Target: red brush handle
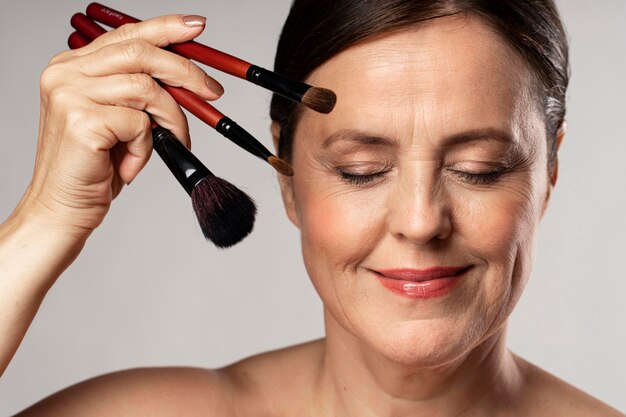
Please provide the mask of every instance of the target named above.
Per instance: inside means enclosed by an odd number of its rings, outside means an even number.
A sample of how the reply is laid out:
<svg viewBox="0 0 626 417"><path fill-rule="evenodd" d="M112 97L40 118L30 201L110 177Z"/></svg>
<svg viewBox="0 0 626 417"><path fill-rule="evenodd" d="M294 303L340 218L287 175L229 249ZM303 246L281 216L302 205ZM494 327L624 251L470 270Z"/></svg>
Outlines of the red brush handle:
<svg viewBox="0 0 626 417"><path fill-rule="evenodd" d="M245 79L249 68L252 64L233 56L194 41L188 41L183 43L170 45L168 48L180 55L207 65L218 70L240 78ZM91 3L87 8L86 12L88 16L97 21L111 27L116 28L128 23L138 23L140 20L98 3Z"/></svg>
<svg viewBox="0 0 626 417"><path fill-rule="evenodd" d="M216 130L219 121L226 116L194 93L182 88L161 84L161 85L175 100L180 105ZM82 13L76 13L71 19L71 25L76 29L78 33L74 32L68 39L68 43L71 49L76 49L86 45L99 36L107 32L107 31Z"/></svg>
<svg viewBox="0 0 626 417"><path fill-rule="evenodd" d="M70 23L79 33L81 39L79 40L76 36L76 43L86 40L88 45L92 40L108 32L103 28L95 23L90 19L82 13L76 13L71 17ZM71 44L69 48L76 49L78 48L72 48L72 45ZM68 38L68 45L70 41ZM70 34L70 39L72 36ZM81 47L87 44L80 46Z"/></svg>
<svg viewBox="0 0 626 417"><path fill-rule="evenodd" d="M84 37L77 32L73 32L68 38L68 46L72 49L78 49L83 47L89 44L90 42Z"/></svg>

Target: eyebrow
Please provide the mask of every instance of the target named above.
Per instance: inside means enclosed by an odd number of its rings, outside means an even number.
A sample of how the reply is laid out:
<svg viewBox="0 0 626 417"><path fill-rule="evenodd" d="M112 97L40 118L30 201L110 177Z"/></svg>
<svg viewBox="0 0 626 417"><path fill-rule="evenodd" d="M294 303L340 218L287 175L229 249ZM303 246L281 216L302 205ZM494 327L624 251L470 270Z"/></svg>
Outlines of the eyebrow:
<svg viewBox="0 0 626 417"><path fill-rule="evenodd" d="M392 146L396 143L393 139L376 135L373 135L365 132L354 130L341 130L328 136L321 145L322 149L325 149L336 143L341 141L352 142L358 144L372 146Z"/></svg>
<svg viewBox="0 0 626 417"><path fill-rule="evenodd" d="M458 133L444 137L440 145L443 147L452 147L469 142L481 140L494 140L505 143L515 144L516 142L510 133L499 129L491 128L485 128L481 129L476 129Z"/></svg>
<svg viewBox="0 0 626 417"><path fill-rule="evenodd" d="M440 142L440 146L446 148L452 147L469 142L483 140L495 140L499 142L514 144L516 142L508 132L499 129L491 128L484 128L465 131L444 137ZM391 138L372 134L356 130L341 130L328 136L321 145L322 149L325 149L337 142L344 141L370 146L393 146L397 145L397 141Z"/></svg>

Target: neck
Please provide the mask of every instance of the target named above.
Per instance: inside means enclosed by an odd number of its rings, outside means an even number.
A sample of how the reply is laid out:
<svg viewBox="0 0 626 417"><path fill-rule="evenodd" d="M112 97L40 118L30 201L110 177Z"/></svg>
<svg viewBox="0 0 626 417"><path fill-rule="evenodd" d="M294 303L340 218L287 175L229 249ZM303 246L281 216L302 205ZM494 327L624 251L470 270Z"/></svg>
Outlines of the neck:
<svg viewBox="0 0 626 417"><path fill-rule="evenodd" d="M512 355L505 347L505 325L469 352L445 365L427 369L395 363L384 357L347 332L327 312L326 317L326 330L327 334L324 361L317 381L315 393L318 399L323 399L324 408L318 415L397 417L425 415L432 416L450 416L495 415L499 407L511 406L520 390L520 375Z"/></svg>

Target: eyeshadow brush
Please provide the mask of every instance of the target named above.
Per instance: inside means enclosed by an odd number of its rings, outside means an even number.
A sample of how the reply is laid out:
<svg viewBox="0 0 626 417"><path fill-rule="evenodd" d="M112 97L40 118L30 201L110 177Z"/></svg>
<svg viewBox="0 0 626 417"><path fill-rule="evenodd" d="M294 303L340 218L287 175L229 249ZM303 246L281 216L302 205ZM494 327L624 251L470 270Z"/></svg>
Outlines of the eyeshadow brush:
<svg viewBox="0 0 626 417"><path fill-rule="evenodd" d="M296 81L245 61L241 59L194 41L189 41L170 45L167 49L193 60L200 62L218 70L251 82L285 97L293 101L299 102L320 113L330 113L336 104L336 96L334 92L328 89L314 87L302 82ZM138 23L140 20L95 2L88 5L86 12L88 16L99 22L111 27L116 28L128 23Z"/></svg>
<svg viewBox="0 0 626 417"><path fill-rule="evenodd" d="M247 151L268 163L281 174L289 176L293 175L293 170L289 164L271 153L268 149L249 133L235 122L194 93L183 88L170 86L161 83L162 87L183 107L233 142ZM107 31L88 17L81 13L77 13L72 16L70 23L86 41L92 41Z"/></svg>
<svg viewBox="0 0 626 417"><path fill-rule="evenodd" d="M151 117L152 127L153 147L191 198L194 211L204 236L220 248L226 248L234 245L244 238L252 231L256 213L256 207L253 201L249 196L232 184L210 172L170 131L160 126ZM68 44L71 49L75 49L88 45L90 41L75 32L68 39Z"/></svg>

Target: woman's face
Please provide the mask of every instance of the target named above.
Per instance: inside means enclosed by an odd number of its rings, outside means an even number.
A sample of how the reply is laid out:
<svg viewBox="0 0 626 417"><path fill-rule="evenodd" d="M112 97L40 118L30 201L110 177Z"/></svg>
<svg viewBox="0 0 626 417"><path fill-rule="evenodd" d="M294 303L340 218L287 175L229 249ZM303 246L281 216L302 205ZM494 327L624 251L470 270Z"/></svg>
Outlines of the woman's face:
<svg viewBox="0 0 626 417"><path fill-rule="evenodd" d="M477 18L439 18L422 27L389 34L350 48L318 67L307 81L336 91L339 100L332 114L322 115L306 110L298 123L293 152L294 177L284 181L283 190L289 217L300 228L305 265L324 303L328 320L390 359L400 363L428 366L444 363L466 353L503 325L526 283L530 271L535 234L551 189L548 174L544 119L535 92L536 82L522 58ZM453 270L432 270L439 267L458 267Z"/></svg>

